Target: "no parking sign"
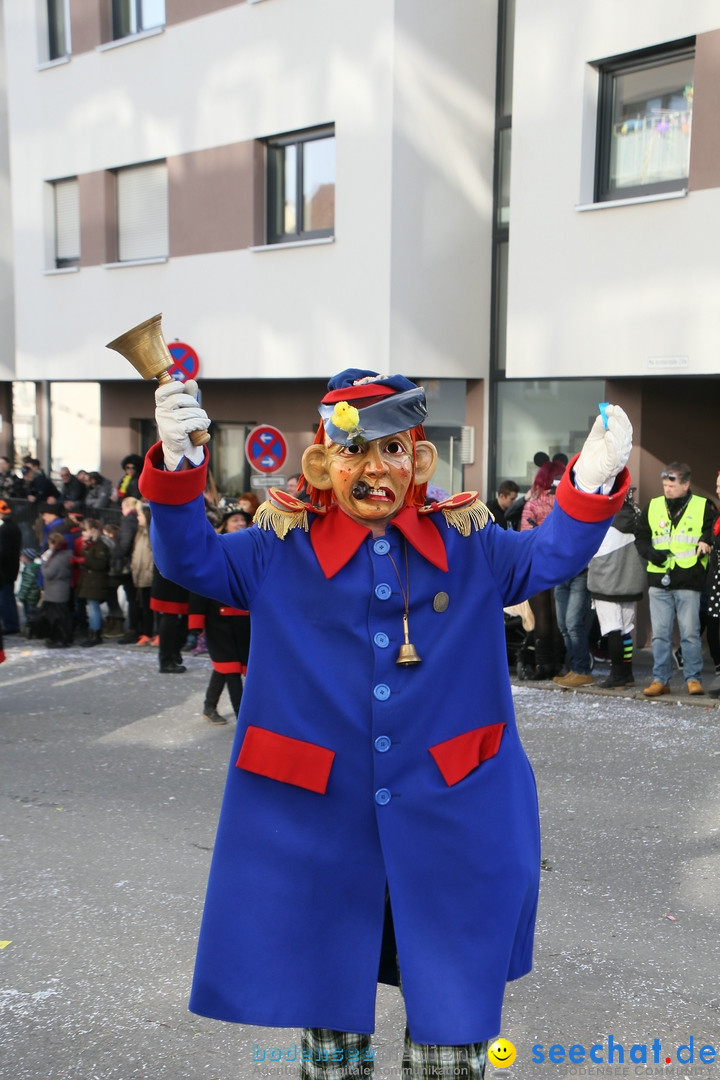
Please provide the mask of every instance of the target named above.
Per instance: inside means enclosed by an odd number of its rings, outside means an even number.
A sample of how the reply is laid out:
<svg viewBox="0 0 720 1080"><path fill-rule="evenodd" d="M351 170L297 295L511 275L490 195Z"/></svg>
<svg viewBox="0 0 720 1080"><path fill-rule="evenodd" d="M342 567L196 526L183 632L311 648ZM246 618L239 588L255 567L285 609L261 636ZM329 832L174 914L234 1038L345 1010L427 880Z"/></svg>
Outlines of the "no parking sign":
<svg viewBox="0 0 720 1080"><path fill-rule="evenodd" d="M252 429L247 436L245 450L248 463L262 473L274 473L282 467L287 455L287 445L284 437L278 429L270 425L265 424Z"/></svg>
<svg viewBox="0 0 720 1080"><path fill-rule="evenodd" d="M174 361L173 366L168 369L170 376L177 381L185 382L196 377L199 369L199 359L194 349L186 343L176 341L168 344L168 349Z"/></svg>

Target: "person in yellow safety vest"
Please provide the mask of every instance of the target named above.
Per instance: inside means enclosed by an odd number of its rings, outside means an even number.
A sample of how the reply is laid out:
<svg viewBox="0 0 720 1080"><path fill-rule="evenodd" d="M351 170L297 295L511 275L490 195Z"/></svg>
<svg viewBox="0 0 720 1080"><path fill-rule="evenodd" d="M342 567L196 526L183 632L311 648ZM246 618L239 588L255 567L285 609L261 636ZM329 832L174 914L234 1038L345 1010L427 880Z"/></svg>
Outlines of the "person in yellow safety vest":
<svg viewBox="0 0 720 1080"><path fill-rule="evenodd" d="M643 692L648 698L670 693L670 680L673 668L673 632L676 618L680 639L683 678L691 695L703 694L702 677L703 660L701 644L700 603L706 582L707 558L711 548L711 534L716 511L711 500L691 493L691 468L685 462L671 462L661 473L664 494L651 500L642 513L635 541L639 553L647 562L653 657L653 681Z"/></svg>

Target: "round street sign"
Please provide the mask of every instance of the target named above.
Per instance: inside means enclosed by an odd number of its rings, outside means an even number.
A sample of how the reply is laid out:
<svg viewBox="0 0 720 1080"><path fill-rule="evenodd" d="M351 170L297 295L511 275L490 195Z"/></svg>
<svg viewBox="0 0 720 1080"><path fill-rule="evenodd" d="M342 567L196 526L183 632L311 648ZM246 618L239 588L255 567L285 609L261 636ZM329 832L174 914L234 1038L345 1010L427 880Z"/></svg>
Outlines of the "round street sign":
<svg viewBox="0 0 720 1080"><path fill-rule="evenodd" d="M174 365L167 370L170 376L177 381L185 382L196 377L199 369L199 362L197 354L192 347L182 342L174 341L167 346L174 361Z"/></svg>
<svg viewBox="0 0 720 1080"><path fill-rule="evenodd" d="M247 437L245 447L246 457L250 465L262 473L274 473L282 467L287 455L287 445L284 437L278 429L269 425L261 425L251 430Z"/></svg>

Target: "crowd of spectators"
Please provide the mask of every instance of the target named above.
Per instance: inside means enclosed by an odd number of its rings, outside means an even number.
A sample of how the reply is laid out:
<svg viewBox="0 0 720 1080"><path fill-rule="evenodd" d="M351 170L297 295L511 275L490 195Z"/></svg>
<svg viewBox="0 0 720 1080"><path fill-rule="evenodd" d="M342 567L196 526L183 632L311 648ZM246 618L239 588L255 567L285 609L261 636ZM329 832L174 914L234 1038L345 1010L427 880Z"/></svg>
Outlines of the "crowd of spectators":
<svg viewBox="0 0 720 1080"><path fill-rule="evenodd" d="M566 582L529 598L529 613L522 619L525 633L516 656L517 675L522 679L549 680L565 688L598 685L604 689L623 690L634 687L633 656L638 603L647 594L651 626L653 675L643 694L649 698L671 693L671 677L678 670L689 695L720 697L720 514L713 500L692 493L690 465L675 461L661 469L662 492L642 508L635 504L635 488L631 488L623 508L616 516L598 552L583 571ZM538 453L533 461L538 469L530 489L523 495L513 480L500 483L495 498L488 503L497 526L522 530L536 528L553 508L555 487L567 465L567 455ZM703 685L702 634L705 630L715 678L706 691ZM592 673L596 659L610 660L610 673L600 680ZM720 501L720 472L716 492Z"/></svg>
<svg viewBox="0 0 720 1080"><path fill-rule="evenodd" d="M553 681L566 689L592 685L621 690L635 686L632 663L638 603L647 592L652 632L653 679L643 693L650 698L668 693L674 668L681 672L689 694L720 697L720 516L713 501L693 494L689 465L675 461L661 471L662 492L642 509L635 504L633 488L590 565L569 581L528 599L523 616L524 637L516 663L519 678ZM24 632L45 637L49 647L65 647L75 640L88 647L113 637L119 645L157 646L161 673L183 673L182 651L207 654L205 618L197 617L203 600L176 595L177 587L162 579L153 563L150 539L150 512L138 490L141 456L128 453L120 463L122 474L116 484L96 471L60 469L58 484L46 476L37 458L25 457L16 471L7 457L0 456L0 624L6 635ZM496 526L524 531L539 526L553 507L555 487L567 466L567 455L540 452L535 455L536 476L525 494L513 480L503 481L488 504ZM218 531L227 531L229 522L247 528L260 502L253 491L223 499L211 483L205 495L207 517ZM705 630L716 678L707 691L703 688L701 635ZM217 724L218 672L205 702L205 716ZM18 505L32 506L32 530L12 512ZM610 661L610 673L599 681L592 672L597 659ZM234 710L239 700L239 678L227 680ZM303 497L294 474L285 489ZM238 658L242 675L248 657Z"/></svg>

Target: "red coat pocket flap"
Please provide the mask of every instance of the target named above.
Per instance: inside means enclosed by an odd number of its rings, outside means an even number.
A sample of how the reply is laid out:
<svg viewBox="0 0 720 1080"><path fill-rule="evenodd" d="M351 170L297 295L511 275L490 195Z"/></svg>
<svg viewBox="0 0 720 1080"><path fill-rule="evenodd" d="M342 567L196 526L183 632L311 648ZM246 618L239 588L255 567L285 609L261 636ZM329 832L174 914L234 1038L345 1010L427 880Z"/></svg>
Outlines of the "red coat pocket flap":
<svg viewBox="0 0 720 1080"><path fill-rule="evenodd" d="M321 794L325 793L335 752L319 745L300 740L251 725L246 732L236 766L247 771L279 781L291 784Z"/></svg>
<svg viewBox="0 0 720 1080"><path fill-rule="evenodd" d="M429 749L446 783L451 786L463 779L483 762L497 755L505 723L498 723L477 728L437 744Z"/></svg>

